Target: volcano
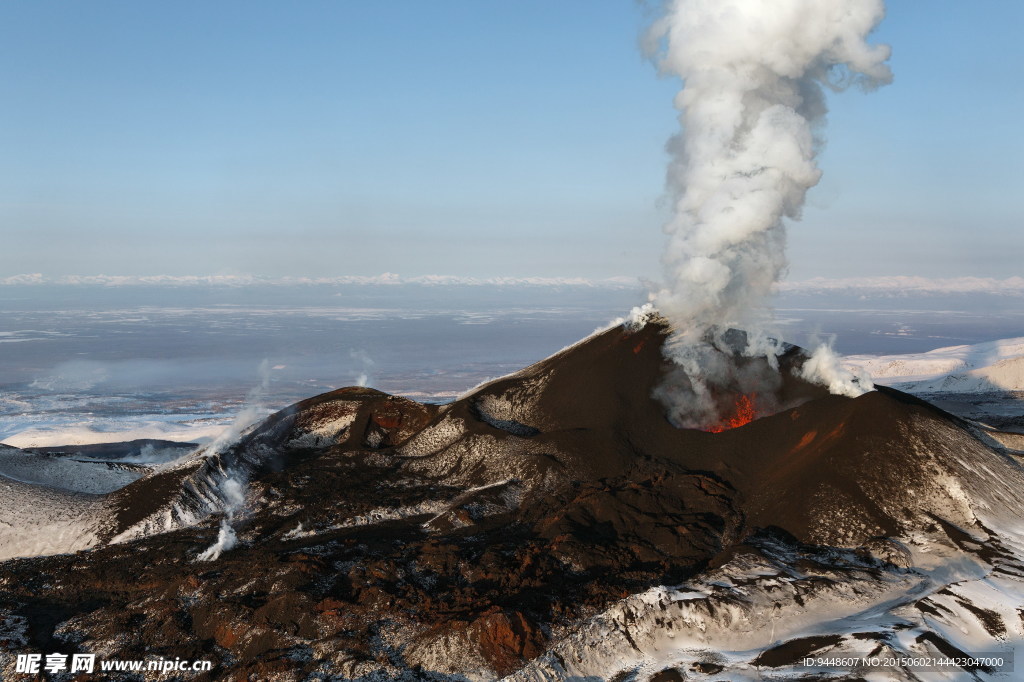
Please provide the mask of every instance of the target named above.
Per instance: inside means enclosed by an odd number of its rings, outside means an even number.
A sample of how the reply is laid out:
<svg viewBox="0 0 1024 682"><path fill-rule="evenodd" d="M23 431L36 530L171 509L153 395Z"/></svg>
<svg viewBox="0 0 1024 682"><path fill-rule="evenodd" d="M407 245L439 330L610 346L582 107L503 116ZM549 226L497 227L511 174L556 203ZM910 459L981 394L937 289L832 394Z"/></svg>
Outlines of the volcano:
<svg viewBox="0 0 1024 682"><path fill-rule="evenodd" d="M728 395L736 410L707 430L675 428L651 394L672 368L662 353L670 329L654 320L639 328L611 327L515 374L487 383L445 406L428 405L365 388L344 388L300 402L266 419L224 451L199 450L106 494L89 494L0 478L18 496L17 510L0 501L0 520L35 538L34 554L6 560L0 572L0 667L3 679L15 679L14 653L92 653L107 659L175 658L212 661L214 670L181 679L280 680L618 680L860 678L864 670L807 664L806 658L958 656L983 652L1009 657L1024 640L1024 475L1019 458L975 426L897 390L881 388L856 398L838 397L797 377L804 353L792 346L781 357L773 395ZM949 675L977 676L1001 670L996 659L962 662ZM199 559L224 533L228 510L235 543L209 562ZM918 679L919 672L907 664L885 669L892 679ZM228 480L244 489L244 503L230 502ZM43 500L61 514L24 511ZM13 548L11 531L0 530L0 548Z"/></svg>

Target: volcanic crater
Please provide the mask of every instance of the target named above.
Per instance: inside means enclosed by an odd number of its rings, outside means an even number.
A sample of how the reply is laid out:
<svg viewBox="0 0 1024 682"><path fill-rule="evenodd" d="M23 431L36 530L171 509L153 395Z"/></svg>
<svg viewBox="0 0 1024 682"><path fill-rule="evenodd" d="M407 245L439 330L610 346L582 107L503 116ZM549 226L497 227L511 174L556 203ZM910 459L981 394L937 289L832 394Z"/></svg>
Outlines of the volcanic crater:
<svg viewBox="0 0 1024 682"><path fill-rule="evenodd" d="M513 375L487 383L445 406L423 404L367 388L345 388L311 398L272 415L223 452L200 451L111 493L89 498L97 518L89 548L79 552L10 559L0 575L0 651L89 652L128 660L157 656L212 660L214 671L182 679L276 680L495 679L734 679L755 674L792 675L806 652L939 651L991 650L1022 638L1022 620L1004 595L1021 593L1023 543L1006 519L1018 519L1024 488L1020 461L965 422L902 392L881 388L851 400L797 377L804 353L793 346L781 356L772 414L758 415L756 395L731 395L736 411L706 430L675 428L652 393L671 367L662 350L671 329L654 320L638 329L614 326ZM245 503L231 515L238 543L211 562L196 558L217 539L226 505L221 485L228 477L244 483ZM953 626L960 617L979 624L966 635Z"/></svg>

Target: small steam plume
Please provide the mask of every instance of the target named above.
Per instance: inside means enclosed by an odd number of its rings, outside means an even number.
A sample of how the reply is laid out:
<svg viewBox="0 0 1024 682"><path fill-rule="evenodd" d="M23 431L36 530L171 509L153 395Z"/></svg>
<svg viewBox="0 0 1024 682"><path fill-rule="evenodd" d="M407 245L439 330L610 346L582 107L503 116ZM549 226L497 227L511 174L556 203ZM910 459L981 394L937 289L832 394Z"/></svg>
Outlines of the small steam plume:
<svg viewBox="0 0 1024 682"><path fill-rule="evenodd" d="M663 258L665 284L650 297L678 332L668 351L684 375L663 391L679 426L701 426L716 418L712 389L740 390L747 379L730 375L731 370L714 359L723 352L759 357L774 368L781 345L767 332L767 300L786 267L784 218L799 219L806 193L821 177L815 158L823 143L821 133L826 113L825 90L841 91L855 84L868 90L891 81L888 46L867 44L867 37L885 15L881 0L671 0L646 34L650 54L661 72L683 79L683 87L675 99L682 131L668 143L672 155L667 182L673 212L664 229L669 238ZM824 352L803 368L806 377L829 385L823 373L839 367ZM722 337L731 326L751 330L745 344L738 348ZM838 383L838 391L850 394L859 389L852 383Z"/></svg>
<svg viewBox="0 0 1024 682"><path fill-rule="evenodd" d="M360 365L361 369L355 379L355 386L366 387L369 383L372 377L372 373L376 363L372 359L367 352L361 349L350 350L350 358Z"/></svg>
<svg viewBox="0 0 1024 682"><path fill-rule="evenodd" d="M258 368L259 383L248 392L244 406L238 413L230 426L204 449L209 456L222 452L237 441L246 430L260 419L266 416L267 410L264 400L269 390L271 378L271 371L269 361L264 358Z"/></svg>
<svg viewBox="0 0 1024 682"><path fill-rule="evenodd" d="M819 343L809 358L800 369L800 376L804 379L826 385L832 394L854 397L863 393L862 387L871 385L870 377L862 369L846 367L842 364L839 357L832 348L832 339L828 342Z"/></svg>
<svg viewBox="0 0 1024 682"><path fill-rule="evenodd" d="M237 537L232 525L235 513L242 509L245 499L245 482L234 477L230 477L220 482L219 489L224 498L225 504L225 514L221 521L217 541L197 556L197 561L212 561L218 559L223 552L233 549L237 543Z"/></svg>
<svg viewBox="0 0 1024 682"><path fill-rule="evenodd" d="M244 471L227 468L220 472L216 480L215 487L222 504L224 515L221 520L217 541L196 557L197 561L213 561L220 557L222 553L234 548L238 542L233 526L235 514L241 511L244 507L247 482L247 477ZM260 382L247 394L246 403L233 422L222 434L205 448L204 453L206 457L218 457L238 441L248 428L258 421L267 412L264 402L271 380L271 369L268 360L264 359L259 366Z"/></svg>

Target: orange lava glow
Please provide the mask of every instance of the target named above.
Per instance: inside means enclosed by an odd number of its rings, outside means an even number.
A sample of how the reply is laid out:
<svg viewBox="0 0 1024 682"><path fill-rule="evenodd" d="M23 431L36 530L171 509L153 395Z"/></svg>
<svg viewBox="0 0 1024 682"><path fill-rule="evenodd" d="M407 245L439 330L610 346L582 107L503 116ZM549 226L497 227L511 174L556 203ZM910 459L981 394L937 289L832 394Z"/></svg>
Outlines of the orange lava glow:
<svg viewBox="0 0 1024 682"><path fill-rule="evenodd" d="M752 399L757 397L755 396L740 395L735 402L733 416L726 419L721 422L706 429L708 432L717 433L742 426L754 420L757 416Z"/></svg>

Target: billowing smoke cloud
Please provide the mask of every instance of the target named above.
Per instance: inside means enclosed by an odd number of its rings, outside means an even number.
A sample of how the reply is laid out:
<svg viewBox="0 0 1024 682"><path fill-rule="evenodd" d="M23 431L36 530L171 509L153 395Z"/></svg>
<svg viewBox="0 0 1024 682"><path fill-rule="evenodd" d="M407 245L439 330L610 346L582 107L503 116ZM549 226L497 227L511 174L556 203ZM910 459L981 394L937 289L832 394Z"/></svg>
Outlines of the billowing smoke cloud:
<svg viewBox="0 0 1024 682"><path fill-rule="evenodd" d="M647 34L653 59L663 73L680 77L685 85L675 99L682 130L669 144L672 159L667 179L673 214L665 227L669 241L663 258L664 284L651 298L678 331L671 354L690 381L674 389L673 408L680 425L698 426L710 420L708 394L716 385L731 390L735 378L715 372L715 356L731 349L721 336L730 326L751 330L750 344L741 350L744 355L765 357L771 365L780 346L767 333L767 300L786 267L784 218L799 218L806 192L818 182L821 173L814 161L823 141L820 135L826 112L824 90L840 91L855 84L868 89L890 81L887 46L867 44L867 37L884 15L883 0L670 0Z"/></svg>

